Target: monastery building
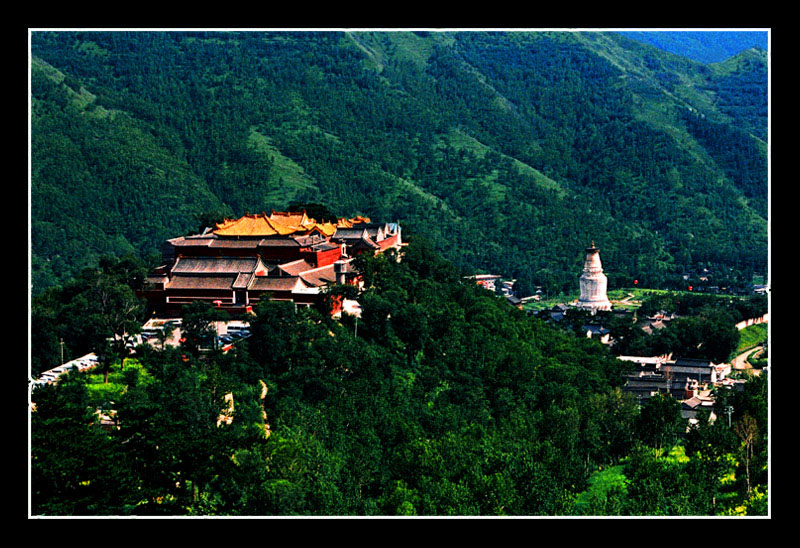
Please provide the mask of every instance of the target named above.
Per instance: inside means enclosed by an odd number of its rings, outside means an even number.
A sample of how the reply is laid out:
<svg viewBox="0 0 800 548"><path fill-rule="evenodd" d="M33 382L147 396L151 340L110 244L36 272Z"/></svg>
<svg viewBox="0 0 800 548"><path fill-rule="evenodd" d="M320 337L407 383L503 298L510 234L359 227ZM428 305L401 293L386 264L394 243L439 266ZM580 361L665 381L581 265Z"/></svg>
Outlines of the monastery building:
<svg viewBox="0 0 800 548"><path fill-rule="evenodd" d="M391 248L398 249L402 246L400 225L395 223L373 223L367 218L338 219L336 223L318 222L303 212L273 212L269 215L262 213L225 221L199 234L169 239L162 247L163 264L148 277L149 289L141 292L157 315L178 316L182 307L194 301L205 301L234 315L251 312L261 299L291 301L302 306L311 306L322 301L326 286L337 284L359 285L360 277L351 264L353 257L364 252L379 253ZM341 312L341 302L335 303L334 313Z"/></svg>

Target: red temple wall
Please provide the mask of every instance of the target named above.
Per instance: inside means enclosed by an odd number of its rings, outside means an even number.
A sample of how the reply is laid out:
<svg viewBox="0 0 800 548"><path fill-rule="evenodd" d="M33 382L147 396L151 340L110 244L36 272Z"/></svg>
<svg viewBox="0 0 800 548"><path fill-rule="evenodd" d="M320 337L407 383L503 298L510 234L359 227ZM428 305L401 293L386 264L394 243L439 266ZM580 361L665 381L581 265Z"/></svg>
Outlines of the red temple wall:
<svg viewBox="0 0 800 548"><path fill-rule="evenodd" d="M333 263L341 258L341 248L337 247L334 249L315 253L315 259L316 267L320 267L327 266Z"/></svg>

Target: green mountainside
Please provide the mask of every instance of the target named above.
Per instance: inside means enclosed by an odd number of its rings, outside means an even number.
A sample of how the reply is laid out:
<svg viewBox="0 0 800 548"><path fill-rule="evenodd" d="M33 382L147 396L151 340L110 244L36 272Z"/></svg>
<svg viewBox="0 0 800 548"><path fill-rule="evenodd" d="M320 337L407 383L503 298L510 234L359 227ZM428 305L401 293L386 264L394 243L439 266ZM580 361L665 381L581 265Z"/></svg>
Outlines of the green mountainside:
<svg viewBox="0 0 800 548"><path fill-rule="evenodd" d="M571 288L580 269L582 249L593 239L601 249L611 288L637 280L650 287L676 287L686 269L706 268L733 284L767 270L767 163L766 52L752 49L724 62L706 65L653 48L616 33L373 32L34 32L32 36L32 171L31 192L33 293L60 284L104 254L153 254L164 239L197 230L203 216L213 211L233 215L284 208L293 202L327 203L339 216L361 214L384 220L400 220L410 235L422 234L463 272L494 271L517 278L524 290L542 284L550 293Z"/></svg>

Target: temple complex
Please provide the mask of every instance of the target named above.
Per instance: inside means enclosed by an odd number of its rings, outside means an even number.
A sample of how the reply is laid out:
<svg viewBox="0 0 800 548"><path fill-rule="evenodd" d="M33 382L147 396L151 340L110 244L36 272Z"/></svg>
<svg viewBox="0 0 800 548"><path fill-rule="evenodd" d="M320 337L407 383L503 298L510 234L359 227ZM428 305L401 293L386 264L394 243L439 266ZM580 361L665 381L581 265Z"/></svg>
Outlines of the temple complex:
<svg viewBox="0 0 800 548"><path fill-rule="evenodd" d="M594 241L591 246L585 249L586 255L583 272L580 278L580 297L577 303L578 309L587 309L593 312L600 310L611 310L611 304L607 297L607 278L603 272L602 264L599 257L599 249L594 246Z"/></svg>
<svg viewBox="0 0 800 548"><path fill-rule="evenodd" d="M304 212L273 212L269 215L262 213L225 221L198 234L169 239L162 247L163 265L154 270L148 278L149 288L139 293L146 298L152 310L159 315L179 315L181 307L194 301L205 301L234 315L250 312L263 299L291 301L300 306L311 306L322 301L326 286L334 284L358 285L360 277L351 264L353 258L363 252L380 253L390 248L399 249L402 245L400 225L393 223L373 223L367 218L338 219L336 223L315 221ZM341 303L335 303L334 313L340 311Z"/></svg>

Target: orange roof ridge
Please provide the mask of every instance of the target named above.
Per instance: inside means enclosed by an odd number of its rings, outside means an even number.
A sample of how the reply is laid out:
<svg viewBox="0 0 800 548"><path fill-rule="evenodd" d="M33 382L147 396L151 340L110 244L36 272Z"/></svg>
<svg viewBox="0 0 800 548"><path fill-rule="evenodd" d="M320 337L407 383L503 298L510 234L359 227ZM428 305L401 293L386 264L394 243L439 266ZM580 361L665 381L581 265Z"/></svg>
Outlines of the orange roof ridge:
<svg viewBox="0 0 800 548"><path fill-rule="evenodd" d="M338 218L335 226L338 228L352 228L356 224L369 223L371 219L359 215L349 219L344 217Z"/></svg>
<svg viewBox="0 0 800 548"><path fill-rule="evenodd" d="M289 235L297 232L308 233L316 231L329 238L335 234L337 228L350 228L355 224L369 222L368 218L360 216L351 219L339 218L336 223L326 222L321 223L308 216L305 210L301 212L278 212L273 209L269 215L262 211L261 215L248 213L237 219L226 219L221 223L217 223L213 232L218 235L237 236L258 236Z"/></svg>

